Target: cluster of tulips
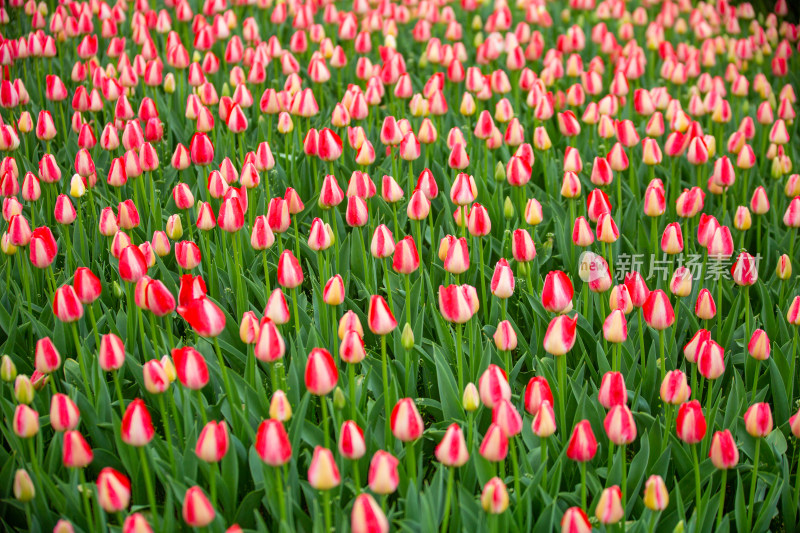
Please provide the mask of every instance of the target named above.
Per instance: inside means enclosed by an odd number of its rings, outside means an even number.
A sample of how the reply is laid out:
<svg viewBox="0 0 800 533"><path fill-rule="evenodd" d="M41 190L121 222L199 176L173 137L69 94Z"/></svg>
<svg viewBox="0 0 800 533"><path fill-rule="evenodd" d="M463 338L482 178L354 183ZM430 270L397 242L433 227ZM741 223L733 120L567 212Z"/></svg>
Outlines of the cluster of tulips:
<svg viewBox="0 0 800 533"><path fill-rule="evenodd" d="M761 14L749 3L636 0L407 0L142 0L41 2L10 0L0 7L0 194L3 198L0 255L0 523L9 530L158 532L181 531L546 531L800 531L800 390L797 360L800 297L791 269L800 258L794 244L800 223L796 95L800 33L784 0Z"/></svg>

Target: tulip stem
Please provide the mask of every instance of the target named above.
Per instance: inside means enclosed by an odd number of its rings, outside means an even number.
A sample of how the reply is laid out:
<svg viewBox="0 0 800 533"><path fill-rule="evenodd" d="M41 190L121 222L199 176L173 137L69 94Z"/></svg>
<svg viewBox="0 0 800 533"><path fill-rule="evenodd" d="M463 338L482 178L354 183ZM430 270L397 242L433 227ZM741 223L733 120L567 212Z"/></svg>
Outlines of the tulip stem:
<svg viewBox="0 0 800 533"><path fill-rule="evenodd" d="M449 471L447 485L445 502L443 520L441 529L441 533L444 533L448 531L448 526L450 515L450 509L452 497L452 493L454 478L455 469L453 467L449 467Z"/></svg>
<svg viewBox="0 0 800 533"><path fill-rule="evenodd" d="M760 362L759 360L755 360L755 366L753 378L752 392L752 396L751 403L754 403L756 398L758 381L759 378Z"/></svg>
<svg viewBox="0 0 800 533"><path fill-rule="evenodd" d="M392 403L389 395L390 389L388 373L387 351L386 344L386 336L381 334L382 373L382 375L385 415L384 431L385 437L384 446L388 449L391 437L390 415L392 408Z"/></svg>
<svg viewBox="0 0 800 533"><path fill-rule="evenodd" d="M280 518L280 522L281 524L285 523L286 519L285 499L283 486L281 476L281 467L274 467L273 470L275 474L276 486L277 491L278 495Z"/></svg>
<svg viewBox="0 0 800 533"><path fill-rule="evenodd" d="M100 346L100 339L94 312L93 309L93 303L89 303L85 305L88 309L88 312L96 345L96 349L99 350Z"/></svg>
<svg viewBox="0 0 800 533"><path fill-rule="evenodd" d="M545 492L549 492L547 487L548 473L548 438L543 436L540 440L540 448L541 446L540 458L543 468L543 473L542 484L545 488Z"/></svg>
<svg viewBox="0 0 800 533"><path fill-rule="evenodd" d="M514 489L518 505L518 509L523 507L520 505L522 496L520 486L520 478L519 467L515 437L511 436L508 438L510 446L510 452L514 477Z"/></svg>
<svg viewBox="0 0 800 533"><path fill-rule="evenodd" d="M718 274L717 283L717 291L718 295L716 304L717 308L717 327L716 336L721 338L722 334L722 309L724 309L722 299L723 295L722 282L722 276Z"/></svg>
<svg viewBox="0 0 800 533"><path fill-rule="evenodd" d="M23 287L29 315L32 315L32 300L30 292L30 288L29 275L27 263L23 260L22 253L17 254L19 271L20 271L23 283ZM11 265L9 263L7 273L10 272ZM7 282L6 287L10 286ZM30 506L26 506L26 508Z"/></svg>
<svg viewBox="0 0 800 533"><path fill-rule="evenodd" d="M621 490L621 502L623 511L622 524L623 532L625 528L626 505L627 483L627 469L626 446L624 443L620 448L622 467Z"/></svg>
<svg viewBox="0 0 800 533"><path fill-rule="evenodd" d="M410 275L406 274L404 276L406 299L406 314L407 322L410 326L411 322L411 303L410 280Z"/></svg>
<svg viewBox="0 0 800 533"><path fill-rule="evenodd" d="M456 344L455 349L456 349L459 393L463 393L464 389L463 364L463 351L462 328L462 323L456 323Z"/></svg>
<svg viewBox="0 0 800 533"><path fill-rule="evenodd" d="M406 446L407 472L411 479L411 482L416 486L417 473L416 460L416 456L414 448L414 441L406 443Z"/></svg>
<svg viewBox="0 0 800 533"><path fill-rule="evenodd" d="M661 375L661 382L663 382L665 377L666 372L665 365L665 350L664 329L659 330L659 344Z"/></svg>
<svg viewBox="0 0 800 533"><path fill-rule="evenodd" d="M125 407L124 398L122 392L118 372L118 370L112 370L112 378L114 385L120 410L121 418L124 417L125 411Z"/></svg>
<svg viewBox="0 0 800 533"><path fill-rule="evenodd" d="M204 426L208 423L206 412L203 403L203 398L202 393L199 389L195 389L195 393L197 402L198 410L201 416L202 421Z"/></svg>
<svg viewBox="0 0 800 533"><path fill-rule="evenodd" d="M717 518L717 528L719 528L722 520L724 509L725 498L727 479L727 469L722 469L721 474L721 493L719 506Z"/></svg>
<svg viewBox="0 0 800 533"><path fill-rule="evenodd" d="M151 511L152 520L154 525L154 529L158 532L159 528L157 510L155 495L155 491L151 475L149 466L144 447L138 447L142 472L145 480L146 490Z"/></svg>
<svg viewBox="0 0 800 533"><path fill-rule="evenodd" d="M333 531L332 524L331 511L330 492L327 490L322 491L324 512L325 528L326 531Z"/></svg>
<svg viewBox="0 0 800 533"><path fill-rule="evenodd" d="M95 526L91 509L91 505L89 499L89 488L86 481L85 473L83 468L79 468L78 473L81 490L80 490L82 498L84 510L89 528L89 531L95 531Z"/></svg>
<svg viewBox="0 0 800 533"><path fill-rule="evenodd" d="M558 380L558 395L559 409L561 420L560 426L566 431L567 427L566 422L565 399L566 391L565 377L566 371L566 363L565 356L554 357L557 368Z"/></svg>
<svg viewBox="0 0 800 533"><path fill-rule="evenodd" d="M349 392L350 402L351 418L354 422L356 419L356 394L355 386L356 388L355 379L355 363L350 363L346 366L348 367L349 381Z"/></svg>
<svg viewBox="0 0 800 533"><path fill-rule="evenodd" d="M218 465L215 461L214 463L209 463L209 493L212 507L216 508L217 502L217 492L216 479L218 471Z"/></svg>
<svg viewBox="0 0 800 533"><path fill-rule="evenodd" d="M323 429L324 444L326 448L330 449L329 422L329 417L326 397L323 395L319 396L322 415Z"/></svg>
<svg viewBox="0 0 800 533"><path fill-rule="evenodd" d="M569 225L567 229L569 233L569 228L574 226L575 220L575 203L573 197L567 200L569 204L570 218ZM570 268L574 270L575 264L575 245L570 247ZM568 232L568 238L571 239L571 236Z"/></svg>
<svg viewBox="0 0 800 533"><path fill-rule="evenodd" d="M226 394L229 403L234 424L236 419L236 413L242 409L238 397L235 397L232 389L230 383L225 362L223 358L217 337L213 337L213 341L215 350L220 368L221 373Z"/></svg>
<svg viewBox="0 0 800 533"><path fill-rule="evenodd" d="M762 438L757 438L755 444L755 448L753 460L753 470L750 489L750 495L748 503L747 526L748 524L748 530L752 524L753 515L755 504L755 493L757 484L760 448Z"/></svg>
<svg viewBox="0 0 800 533"><path fill-rule="evenodd" d="M695 496L696 500L698 521L703 517L701 504L702 502L701 485L701 481L699 467L699 463L698 459L697 450L698 444L691 444L694 467L695 487Z"/></svg>
<svg viewBox="0 0 800 533"><path fill-rule="evenodd" d="M171 469L173 476L177 476L177 471L175 463L171 431L168 417L162 393L157 395L158 404L164 428Z"/></svg>
<svg viewBox="0 0 800 533"><path fill-rule="evenodd" d="M643 330L642 324L644 319L643 316L643 310L641 307L640 310L637 322L638 324L638 332L640 348L640 352L642 372L642 379L644 379L646 372L646 363L647 355L645 351L644 341Z"/></svg>
<svg viewBox="0 0 800 533"><path fill-rule="evenodd" d="M176 403L171 391L170 392L168 397L169 399L170 409L172 416L175 421L176 431L178 440L181 444L181 448L183 446L184 442L183 430L179 421L182 420L178 417ZM177 387L179 393L181 397L181 403L183 406L184 396L183 390L181 387Z"/></svg>
<svg viewBox="0 0 800 533"><path fill-rule="evenodd" d="M92 391L89 385L86 368L83 355L77 327L77 322L72 322L72 331L80 370L87 396L91 404L94 405L94 400Z"/></svg>
<svg viewBox="0 0 800 533"><path fill-rule="evenodd" d="M586 462L582 460L581 465L581 506L584 511L588 510L587 509L587 498L586 475Z"/></svg>
<svg viewBox="0 0 800 533"><path fill-rule="evenodd" d="M672 406L669 404L665 404L665 431L664 436L662 442L662 453L666 448L669 443L670 432L670 428L672 419Z"/></svg>
<svg viewBox="0 0 800 533"><path fill-rule="evenodd" d="M264 276L266 288L266 299L268 300L271 293L271 285L269 277L268 263L266 249L262 251L262 260L264 272Z"/></svg>
<svg viewBox="0 0 800 533"><path fill-rule="evenodd" d="M799 456L797 463L796 469L795 484L793 501L796 502L800 501L800 458Z"/></svg>
<svg viewBox="0 0 800 533"><path fill-rule="evenodd" d="M392 288L391 284L390 273L388 265L388 261L386 257L384 257L383 260L384 271L386 280L386 288L389 306L391 312L394 313L392 293Z"/></svg>
<svg viewBox="0 0 800 533"><path fill-rule="evenodd" d="M295 325L296 335L300 335L299 315L298 310L298 300L297 291L296 287L292 289L293 309L294 319Z"/></svg>
<svg viewBox="0 0 800 533"><path fill-rule="evenodd" d="M658 515L657 515L656 511L651 510L650 513L650 517L648 527L648 533L653 533L656 523Z"/></svg>
<svg viewBox="0 0 800 533"><path fill-rule="evenodd" d="M428 224L430 232L430 252L431 274L433 274L433 269L436 256L435 239L436 239L434 222L433 215L433 209L429 209L428 218Z"/></svg>

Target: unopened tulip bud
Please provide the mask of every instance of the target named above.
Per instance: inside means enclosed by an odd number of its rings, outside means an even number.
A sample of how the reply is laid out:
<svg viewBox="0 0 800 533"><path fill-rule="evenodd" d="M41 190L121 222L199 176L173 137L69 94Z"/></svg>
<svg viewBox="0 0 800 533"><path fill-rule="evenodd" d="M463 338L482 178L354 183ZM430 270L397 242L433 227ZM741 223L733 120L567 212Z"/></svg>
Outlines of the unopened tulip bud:
<svg viewBox="0 0 800 533"><path fill-rule="evenodd" d="M779 257L776 269L776 274L779 279L785 281L791 278L792 274L792 267L791 258L786 254L784 254Z"/></svg>
<svg viewBox="0 0 800 533"><path fill-rule="evenodd" d="M469 382L466 386L462 396L462 405L467 412L473 412L477 410L480 405L480 396L477 388L474 383Z"/></svg>
<svg viewBox="0 0 800 533"><path fill-rule="evenodd" d="M745 428L749 435L755 438L765 437L769 435L773 428L773 419L769 403L756 403L748 408L744 416Z"/></svg>
<svg viewBox="0 0 800 533"><path fill-rule="evenodd" d="M590 424L588 420L581 420L574 428L568 444L567 452L567 457L572 460L578 462L588 462L593 458L597 450L597 443Z"/></svg>
<svg viewBox="0 0 800 533"><path fill-rule="evenodd" d="M199 434L195 448L195 453L199 459L208 463L216 463L221 461L228 450L229 444L229 440L227 424L224 422L209 421L203 428Z"/></svg>
<svg viewBox="0 0 800 533"><path fill-rule="evenodd" d="M380 505L376 502L372 496L367 493L361 493L356 498L351 511L351 527L352 533L389 533L389 523Z"/></svg>
<svg viewBox="0 0 800 533"><path fill-rule="evenodd" d="M405 350L413 350L415 341L414 333L409 323L406 323L402 331L401 338L401 344Z"/></svg>
<svg viewBox="0 0 800 533"><path fill-rule="evenodd" d="M309 484L314 488L318 490L329 490L338 486L341 480L338 468L332 453L329 449L317 445L314 450L312 459L308 471L308 476Z"/></svg>
<svg viewBox="0 0 800 533"><path fill-rule="evenodd" d="M13 493L15 499L22 503L26 503L34 499L36 493L34 484L28 472L23 469L18 469L15 473L13 484Z"/></svg>
<svg viewBox="0 0 800 533"><path fill-rule="evenodd" d="M0 379L6 383L10 383L16 379L17 374L17 370L15 365L13 361L9 355L3 354L0 360Z"/></svg>
<svg viewBox="0 0 800 533"><path fill-rule="evenodd" d="M23 404L18 404L14 412L13 419L13 432L19 437L25 439L35 436L39 431L39 413L27 405Z"/></svg>
<svg viewBox="0 0 800 533"><path fill-rule="evenodd" d="M739 463L739 452L736 444L730 431L726 429L722 431L718 431L713 435L709 452L709 456L714 466L718 469L724 470L733 468Z"/></svg>
<svg viewBox="0 0 800 533"><path fill-rule="evenodd" d="M592 529L592 526L585 512L579 507L570 507L565 512L561 521L561 533L591 533Z"/></svg>
<svg viewBox="0 0 800 533"><path fill-rule="evenodd" d="M499 351L513 351L517 346L517 335L511 323L505 320L498 324L498 326L493 336L494 341L496 346ZM512 369L506 369L510 371Z"/></svg>
<svg viewBox="0 0 800 533"><path fill-rule="evenodd" d="M616 485L603 490L600 497L595 511L595 515L600 522L605 525L615 524L624 518L624 510L621 501L621 489Z"/></svg>
<svg viewBox="0 0 800 533"><path fill-rule="evenodd" d="M686 376L681 370L673 370L666 373L665 377L661 384L660 391L660 397L664 403L672 405L679 405L687 401L691 395L691 390L688 385Z"/></svg>
<svg viewBox="0 0 800 533"><path fill-rule="evenodd" d="M176 241L182 237L183 233L182 221L179 215L175 214L176 215L171 215L168 219L166 227L166 233L169 238Z"/></svg>
<svg viewBox="0 0 800 533"><path fill-rule="evenodd" d="M206 496L201 488L197 486L193 486L187 490L184 499L182 509L182 516L185 523L189 526L195 528L202 528L213 522L216 513L211 503Z"/></svg>
<svg viewBox="0 0 800 533"><path fill-rule="evenodd" d="M652 475L646 480L643 499L646 507L652 511L657 512L665 510L669 503L669 492L663 479L658 475Z"/></svg>
<svg viewBox="0 0 800 533"><path fill-rule="evenodd" d="M398 459L391 454L382 450L378 450L373 456L370 465L368 476L368 485L371 491L377 494L386 495L395 492L399 483L399 476L397 471Z"/></svg>
<svg viewBox="0 0 800 533"><path fill-rule="evenodd" d="M345 407L346 403L346 399L343 390L338 386L334 389L333 396L333 406L335 410L340 411Z"/></svg>
<svg viewBox="0 0 800 533"><path fill-rule="evenodd" d="M682 404L679 408L677 419L676 432L679 438L687 444L696 444L703 440L706 433L707 425L699 401L693 400Z"/></svg>
<svg viewBox="0 0 800 533"><path fill-rule="evenodd" d="M446 466L451 467L461 467L469 460L469 453L462 429L458 424L454 423L448 427L444 436L435 449L435 456L437 460Z"/></svg>
<svg viewBox="0 0 800 533"><path fill-rule="evenodd" d="M33 385L29 376L22 374L16 376L14 383L14 397L18 403L27 405L32 404L35 393Z"/></svg>
<svg viewBox="0 0 800 533"><path fill-rule="evenodd" d="M506 196L503 206L503 213L505 218L509 220L515 216L515 210L514 205L510 197Z"/></svg>
<svg viewBox="0 0 800 533"><path fill-rule="evenodd" d="M800 439L800 409L798 409L798 412L790 417L789 422L790 427L791 431L795 438Z"/></svg>
<svg viewBox="0 0 800 533"><path fill-rule="evenodd" d="M130 480L123 474L109 467L105 467L99 474L96 482L97 488L97 499L100 507L109 513L115 513L123 510L127 508L130 502L131 493Z"/></svg>
<svg viewBox="0 0 800 533"><path fill-rule="evenodd" d="M630 444L636 439L637 434L637 430L633 415L628 406L623 404L612 406L605 418L604 423L604 428L609 439L613 443L619 446Z"/></svg>
<svg viewBox="0 0 800 533"><path fill-rule="evenodd" d="M770 341L765 331L761 329L756 329L753 333L747 347L749 355L757 360L765 360L769 358L770 354Z"/></svg>
<svg viewBox="0 0 800 533"><path fill-rule="evenodd" d="M492 514L502 514L508 508L509 502L508 490L502 480L498 477L494 477L485 484L481 496L481 504L485 512Z"/></svg>

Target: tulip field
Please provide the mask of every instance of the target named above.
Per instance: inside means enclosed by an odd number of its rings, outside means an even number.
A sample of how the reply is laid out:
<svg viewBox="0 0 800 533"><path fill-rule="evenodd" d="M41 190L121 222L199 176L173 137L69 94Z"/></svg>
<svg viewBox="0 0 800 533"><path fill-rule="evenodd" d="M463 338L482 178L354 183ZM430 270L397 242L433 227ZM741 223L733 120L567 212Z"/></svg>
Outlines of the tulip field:
<svg viewBox="0 0 800 533"><path fill-rule="evenodd" d="M797 114L800 76L798 6L791 1L591 0L10 0L0 3L0 411L0 531L167 533L179 531L340 532L800 532L800 282L800 175L792 171L800 150Z"/></svg>

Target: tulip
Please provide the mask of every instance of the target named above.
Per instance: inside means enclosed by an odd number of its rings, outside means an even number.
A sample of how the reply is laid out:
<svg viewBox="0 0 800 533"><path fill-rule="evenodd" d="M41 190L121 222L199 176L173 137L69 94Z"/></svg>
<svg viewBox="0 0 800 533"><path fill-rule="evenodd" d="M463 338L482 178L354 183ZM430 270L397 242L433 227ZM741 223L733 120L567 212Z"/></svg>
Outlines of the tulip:
<svg viewBox="0 0 800 533"><path fill-rule="evenodd" d="M621 491L619 486L615 485L605 489L602 492L595 511L595 515L600 522L605 525L615 524L624 518L625 514L624 506L624 501L622 497Z"/></svg>
<svg viewBox="0 0 800 533"><path fill-rule="evenodd" d="M444 436L435 449L435 456L437 460L449 469L446 495L441 532L448 531L447 526L450 515L450 507L455 469L464 465L469 460L469 451L464 437L463 432L458 424L454 423L447 428Z"/></svg>
<svg viewBox="0 0 800 533"><path fill-rule="evenodd" d="M57 432L63 432L75 429L78 425L80 417L80 413L75 403L67 396L63 394L57 393L51 397L50 416L50 424Z"/></svg>
<svg viewBox="0 0 800 533"><path fill-rule="evenodd" d="M619 372L606 372L603 376L598 394L598 399L601 405L606 409L610 409L615 406L620 405L625 405L627 402L627 388L626 388L623 375Z"/></svg>
<svg viewBox="0 0 800 533"><path fill-rule="evenodd" d="M377 494L383 495L387 495L395 492L399 483L399 478L397 470L398 461L394 456L387 452L379 449L373 456L370 465L368 477L368 484L371 491Z"/></svg>
<svg viewBox="0 0 800 533"><path fill-rule="evenodd" d="M572 300L574 292L571 280L564 272L555 270L548 273L545 278L541 296L542 304L546 310L559 314L566 314L571 310L573 305Z"/></svg>
<svg viewBox="0 0 800 533"><path fill-rule="evenodd" d="M50 374L57 370L61 365L61 359L60 355L49 337L45 337L38 340L36 344L34 357L35 361L34 363L35 369L45 374Z"/></svg>
<svg viewBox="0 0 800 533"><path fill-rule="evenodd" d="M416 463L416 454L414 450L414 442L420 438L424 430L424 423L412 399L408 398L403 398L395 406L391 415L391 430L393 435L399 440L406 443L407 472L411 476L412 482L416 483L417 472Z"/></svg>
<svg viewBox="0 0 800 533"><path fill-rule="evenodd" d="M721 486L725 490L727 479L727 470L736 466L739 460L739 452L736 444L730 431L726 429L722 431L718 431L714 434L709 451L709 456L714 466L721 471ZM717 519L717 525L721 523L724 507L725 491L723 490L720 499L720 504Z"/></svg>
<svg viewBox="0 0 800 533"><path fill-rule="evenodd" d="M581 463L581 497L582 507L586 507L586 462L590 461L596 453L597 449L597 444L590 424L588 420L581 420L574 428L570 438L566 454L568 458Z"/></svg>
<svg viewBox="0 0 800 533"><path fill-rule="evenodd" d="M683 441L691 446L694 465L695 479L695 493L699 495L701 490L701 485L699 469L699 465L697 457L697 444L702 441L706 433L706 421L701 408L700 404L697 400L694 400L681 404L678 412L676 430L677 436ZM701 511L698 507L698 517Z"/></svg>
<svg viewBox="0 0 800 533"><path fill-rule="evenodd" d="M323 493L323 505L326 529L331 530L330 490L338 486L341 480L337 466L332 453L329 449L316 445L308 472L308 478L310 486Z"/></svg>
<svg viewBox="0 0 800 533"><path fill-rule="evenodd" d="M182 516L184 521L189 527L200 528L207 526L214 520L216 514L212 504L205 495L200 487L194 486L186 491L182 507Z"/></svg>
<svg viewBox="0 0 800 533"><path fill-rule="evenodd" d="M178 379L185 388L198 391L204 387L208 382L209 378L209 374L205 359L198 351L191 347L186 347L172 350L172 357L175 363L175 367ZM202 404L197 407L202 408Z"/></svg>
<svg viewBox="0 0 800 533"><path fill-rule="evenodd" d="M496 264L491 281L490 289L493 295L503 300L510 298L514 294L515 282L513 272L507 261L502 257ZM501 312L505 313L505 302L501 308Z"/></svg>
<svg viewBox="0 0 800 533"><path fill-rule="evenodd" d="M97 499L100 506L108 513L113 513L120 512L129 506L131 494L130 480L123 474L109 467L104 467L98 475L96 483L97 487Z"/></svg>
<svg viewBox="0 0 800 533"><path fill-rule="evenodd" d="M339 435L338 448L341 455L350 460L356 461L362 457L366 451L366 445L364 439L363 432L354 421L348 420L343 423ZM357 465L354 465L354 476L358 478L358 472ZM356 484L360 486L360 481Z"/></svg>
<svg viewBox="0 0 800 533"><path fill-rule="evenodd" d="M353 533L389 533L389 523L380 505L376 502L372 496L366 493L361 493L355 499L351 513L351 529Z"/></svg>
<svg viewBox="0 0 800 533"><path fill-rule="evenodd" d="M64 433L64 438L62 454L62 461L65 467L72 468L82 469L89 465L93 459L93 453L91 448L82 435L78 431L70 430Z"/></svg>
<svg viewBox="0 0 800 533"><path fill-rule="evenodd" d="M155 433L149 412L143 401L137 398L128 405L121 423L121 437L123 442L139 449L140 464L144 476L151 512L155 518L157 509L156 505L154 484L151 477L149 463L144 448L152 439Z"/></svg>
<svg viewBox="0 0 800 533"><path fill-rule="evenodd" d="M751 480L750 495L750 505L747 516L748 524L752 524L753 511L756 485L758 476L759 458L760 446L762 438L767 437L773 428L773 419L770 407L768 403L755 403L749 407L745 413L744 418L745 427L748 434L755 439L755 450L753 458L753 471Z"/></svg>
<svg viewBox="0 0 800 533"><path fill-rule="evenodd" d="M328 426L327 399L323 397L331 392L336 386L338 379L338 371L332 356L327 350L320 348L314 348L309 355L306 363L305 374L305 385L309 392L314 395L320 396L320 402L322 410L322 414L325 443L328 444L329 437Z"/></svg>
<svg viewBox="0 0 800 533"><path fill-rule="evenodd" d="M145 517L139 513L134 513L129 515L128 515L123 523L122 529L123 533L152 533L152 530Z"/></svg>
<svg viewBox="0 0 800 533"><path fill-rule="evenodd" d="M552 406L553 402L553 397L547 380L543 377L539 376L535 376L530 379L526 387L524 398L524 402L525 410L530 414L535 416L544 401L548 401Z"/></svg>
<svg viewBox="0 0 800 533"><path fill-rule="evenodd" d="M658 475L653 475L646 479L643 499L646 507L654 512L659 512L665 510L669 503L669 493L663 479Z"/></svg>
<svg viewBox="0 0 800 533"><path fill-rule="evenodd" d="M502 514L508 508L509 502L509 496L505 485L501 479L497 477L493 477L486 484L483 489L481 496L481 504L485 512L494 515Z"/></svg>
<svg viewBox="0 0 800 533"><path fill-rule="evenodd" d="M561 521L561 533L591 533L592 527L587 516L581 507L570 507L565 512Z"/></svg>
<svg viewBox="0 0 800 533"><path fill-rule="evenodd" d="M30 262L36 267L42 269L48 268L55 259L58 250L56 241L51 231L48 227L45 226L34 229L32 233L28 245Z"/></svg>
<svg viewBox="0 0 800 533"><path fill-rule="evenodd" d="M15 408L12 425L15 435L23 439L29 439L35 436L39 431L39 413L27 405L23 404L19 404Z"/></svg>

